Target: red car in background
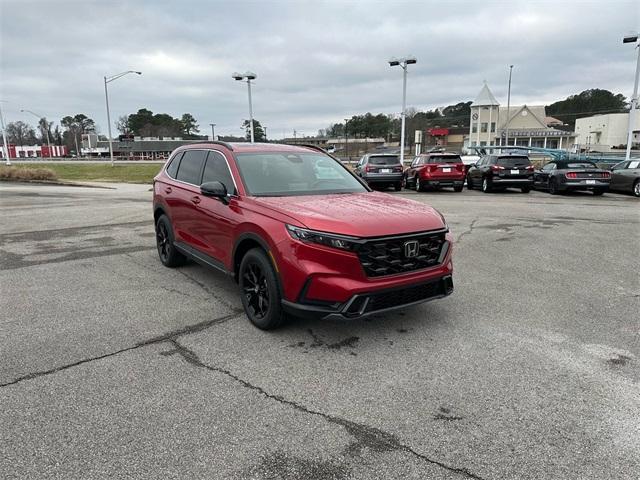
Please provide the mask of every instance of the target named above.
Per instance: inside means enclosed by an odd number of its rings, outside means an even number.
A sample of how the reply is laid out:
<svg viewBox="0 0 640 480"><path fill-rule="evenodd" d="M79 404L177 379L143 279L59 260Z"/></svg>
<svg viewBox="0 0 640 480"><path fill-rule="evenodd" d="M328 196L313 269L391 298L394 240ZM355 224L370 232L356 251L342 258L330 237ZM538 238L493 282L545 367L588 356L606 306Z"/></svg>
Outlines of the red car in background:
<svg viewBox="0 0 640 480"><path fill-rule="evenodd" d="M460 156L455 153L438 152L434 153L422 154L415 157L410 167L405 171L403 180L405 188L413 188L417 191L422 191L428 188L438 189L442 187L453 187L454 191L458 192L462 192L465 179L465 166Z"/></svg>

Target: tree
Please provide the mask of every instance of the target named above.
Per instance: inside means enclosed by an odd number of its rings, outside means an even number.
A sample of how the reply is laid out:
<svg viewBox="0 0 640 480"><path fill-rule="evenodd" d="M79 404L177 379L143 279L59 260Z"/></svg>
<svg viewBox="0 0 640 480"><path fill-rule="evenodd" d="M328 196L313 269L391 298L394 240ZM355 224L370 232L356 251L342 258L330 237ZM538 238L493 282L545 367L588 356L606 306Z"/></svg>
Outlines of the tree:
<svg viewBox="0 0 640 480"><path fill-rule="evenodd" d="M591 89L583 91L579 94L570 96L564 100L556 102L546 107L547 114L551 116L556 117L569 125L573 128L576 119L590 116L596 113L612 113L625 111L628 107L625 97L621 94L614 94L608 90L596 89Z"/></svg>
<svg viewBox="0 0 640 480"><path fill-rule="evenodd" d="M40 133L40 140L41 144L46 144L48 140L52 139L53 135L51 131L51 127L53 126L53 122L48 122L45 116L39 120L38 125L38 129Z"/></svg>
<svg viewBox="0 0 640 480"><path fill-rule="evenodd" d="M35 132L32 126L22 121L16 121L6 125L6 133L8 142L18 146L29 145L35 145L37 142Z"/></svg>
<svg viewBox="0 0 640 480"><path fill-rule="evenodd" d="M122 135L130 133L129 126L129 115L121 115L116 122L116 128Z"/></svg>
<svg viewBox="0 0 640 480"><path fill-rule="evenodd" d="M199 126L198 126L195 118L189 113L184 113L181 118L180 122L182 126L182 129L185 135L190 136L195 133L199 133Z"/></svg>
<svg viewBox="0 0 640 480"><path fill-rule="evenodd" d="M61 119L61 126L66 129L63 134L63 142L69 150L74 149L78 155L80 153L79 148L82 134L95 133L96 129L95 122L90 118L83 114L77 114L73 116L66 116Z"/></svg>
<svg viewBox="0 0 640 480"><path fill-rule="evenodd" d="M264 130L262 126L258 120L254 119L253 121L254 131L254 141L259 142L265 140L265 135ZM251 139L251 133L250 126L251 124L249 120L244 120L243 125L242 123L242 128L244 128L246 133L245 137L249 142Z"/></svg>

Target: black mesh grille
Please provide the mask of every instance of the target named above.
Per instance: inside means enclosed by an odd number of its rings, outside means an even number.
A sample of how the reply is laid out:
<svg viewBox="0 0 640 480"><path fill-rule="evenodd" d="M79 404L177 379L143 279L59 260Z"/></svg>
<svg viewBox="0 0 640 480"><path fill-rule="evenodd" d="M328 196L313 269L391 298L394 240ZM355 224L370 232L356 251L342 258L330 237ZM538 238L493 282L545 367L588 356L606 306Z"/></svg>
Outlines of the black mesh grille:
<svg viewBox="0 0 640 480"><path fill-rule="evenodd" d="M366 312L376 311L411 303L437 296L445 294L443 282L439 280L431 283L417 285L404 289L391 291L369 295L369 302L366 308Z"/></svg>
<svg viewBox="0 0 640 480"><path fill-rule="evenodd" d="M403 273L430 267L437 265L445 240L445 232L439 232L392 238L366 241L358 247L357 253L363 268L368 277L373 277ZM406 245L412 242L417 242L417 251L411 246Z"/></svg>

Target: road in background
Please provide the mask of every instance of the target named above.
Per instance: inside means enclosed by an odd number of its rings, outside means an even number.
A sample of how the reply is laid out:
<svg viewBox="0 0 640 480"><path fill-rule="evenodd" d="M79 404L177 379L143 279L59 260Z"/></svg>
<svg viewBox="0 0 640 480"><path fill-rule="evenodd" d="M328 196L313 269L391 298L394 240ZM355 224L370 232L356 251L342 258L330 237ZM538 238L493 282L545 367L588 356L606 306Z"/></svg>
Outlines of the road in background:
<svg viewBox="0 0 640 480"><path fill-rule="evenodd" d="M111 185L116 189L0 184L0 468L5 478L375 478L636 478L640 467L639 327L640 218L637 199L625 195L575 195L554 197L544 193L400 193L405 197L430 203L444 213L456 239L454 255L454 294L445 299L366 320L331 322L296 320L276 332L260 332L245 319L234 282L194 263L178 269L165 269L156 258L149 185Z"/></svg>

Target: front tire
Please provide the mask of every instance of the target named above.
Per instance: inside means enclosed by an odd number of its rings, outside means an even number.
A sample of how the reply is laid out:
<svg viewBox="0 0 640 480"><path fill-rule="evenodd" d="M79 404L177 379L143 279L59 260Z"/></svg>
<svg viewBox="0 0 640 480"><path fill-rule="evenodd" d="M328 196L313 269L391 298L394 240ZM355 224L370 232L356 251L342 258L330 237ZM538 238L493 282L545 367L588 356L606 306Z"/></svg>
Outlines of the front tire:
<svg viewBox="0 0 640 480"><path fill-rule="evenodd" d="M174 245L174 236L171 223L168 217L163 214L158 219L156 223L156 242L160 260L163 265L170 268L174 268L183 265L186 261L186 257L177 250Z"/></svg>
<svg viewBox="0 0 640 480"><path fill-rule="evenodd" d="M640 180L636 180L633 185L633 189L632 191L635 197L640 197Z"/></svg>
<svg viewBox="0 0 640 480"><path fill-rule="evenodd" d="M283 324L286 318L281 304L280 286L271 262L263 250L259 248L254 248L246 253L241 262L239 270L239 282L242 298L242 303L246 314L250 321L258 328L265 330L275 329Z"/></svg>

